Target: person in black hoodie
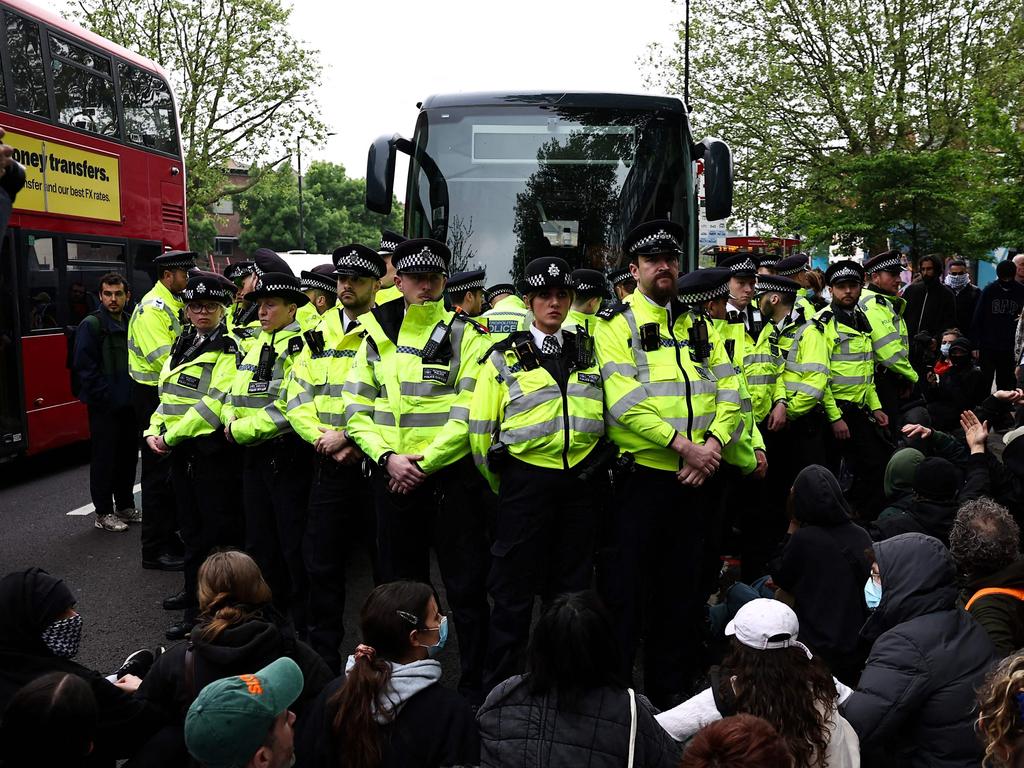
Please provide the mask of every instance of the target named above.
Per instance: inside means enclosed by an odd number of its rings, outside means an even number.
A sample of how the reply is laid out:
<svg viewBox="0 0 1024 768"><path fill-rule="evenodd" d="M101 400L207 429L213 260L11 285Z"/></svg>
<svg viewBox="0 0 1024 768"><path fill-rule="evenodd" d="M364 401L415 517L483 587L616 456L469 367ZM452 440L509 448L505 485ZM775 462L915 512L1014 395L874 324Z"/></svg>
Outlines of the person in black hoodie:
<svg viewBox="0 0 1024 768"><path fill-rule="evenodd" d="M987 498L981 498L963 505L957 514L950 536L950 551L957 568L962 586L960 602L989 635L1001 657L1005 657L1024 646L1024 563L1019 550L1020 529L1006 508Z"/></svg>
<svg viewBox="0 0 1024 768"><path fill-rule="evenodd" d="M172 647L159 657L135 694L140 700L161 705L173 718L174 723L146 745L146 766L181 766L188 760L183 733L184 718L189 706L206 684L223 677L251 673L284 656L291 658L300 667L305 681L302 694L291 709L299 718L331 679L331 671L321 657L307 645L296 638L294 630L273 608L271 591L254 560L242 551L224 551L211 554L202 565L198 574L200 617L187 642Z"/></svg>
<svg viewBox="0 0 1024 768"><path fill-rule="evenodd" d="M838 679L851 685L856 682L865 655L858 650L858 632L868 614L863 598L862 588L870 569L862 554L872 546L866 531L851 521L851 510L834 475L827 468L812 464L797 475L790 495L793 519L782 553L780 566L772 575L773 583L795 598L794 608L799 621L803 641L826 662Z"/></svg>
<svg viewBox="0 0 1024 768"><path fill-rule="evenodd" d="M913 282L904 289L902 296L907 303L903 315L909 336L913 337L920 332L927 332L934 336L945 329L953 326L956 314L955 297L951 289L942 283L944 267L942 258L934 253L922 256L918 263L920 279Z"/></svg>
<svg viewBox="0 0 1024 768"><path fill-rule="evenodd" d="M100 673L89 669L71 660L77 651L83 624L82 616L73 610L76 600L64 581L37 567L7 574L0 582L0 711L4 710L15 695L25 684L52 672L72 673L87 682L95 698L98 716L93 749L85 763L90 766L114 766L115 760L131 757L165 722L164 713L156 706L132 697L129 684L112 684Z"/></svg>
<svg viewBox="0 0 1024 768"><path fill-rule="evenodd" d="M0 765L4 768L86 768L95 741L99 718L96 700L88 683L77 675L67 672L52 672L27 683L14 695L0 719Z"/></svg>
<svg viewBox="0 0 1024 768"><path fill-rule="evenodd" d="M973 363L971 340L961 335L950 344L949 351L950 367L937 376L935 383L930 384L926 392L927 410L932 422L931 427L944 431L954 431L957 427L960 414L965 410L981 405L990 392L991 376L986 381L984 373Z"/></svg>
<svg viewBox="0 0 1024 768"><path fill-rule="evenodd" d="M860 635L873 645L856 690L839 709L858 733L863 755L885 753L895 758L897 765L915 768L978 768L983 753L974 732L975 692L997 658L992 642L981 626L956 605L956 581L954 565L948 552L939 540L919 533L907 533L875 544L871 578L865 584L865 599L875 606Z"/></svg>
<svg viewBox="0 0 1024 768"><path fill-rule="evenodd" d="M360 623L363 642L348 659L344 675L333 681L319 696L304 723L300 723L295 744L296 768L314 767L353 766L360 768L440 768L444 766L475 766L479 764L479 737L471 708L462 695L441 685L442 668L434 656L444 648L448 636L447 618L441 614L432 587L418 582L400 581L380 585L372 591L361 608Z"/></svg>
<svg viewBox="0 0 1024 768"><path fill-rule="evenodd" d="M1024 304L1024 284L1016 282L1016 268L1012 261L1002 261L997 264L997 280L985 287L977 304L970 334L979 351L981 368L986 382L991 383L994 373L998 389L1008 390L1016 386L1014 351L1014 343L1018 317Z"/></svg>

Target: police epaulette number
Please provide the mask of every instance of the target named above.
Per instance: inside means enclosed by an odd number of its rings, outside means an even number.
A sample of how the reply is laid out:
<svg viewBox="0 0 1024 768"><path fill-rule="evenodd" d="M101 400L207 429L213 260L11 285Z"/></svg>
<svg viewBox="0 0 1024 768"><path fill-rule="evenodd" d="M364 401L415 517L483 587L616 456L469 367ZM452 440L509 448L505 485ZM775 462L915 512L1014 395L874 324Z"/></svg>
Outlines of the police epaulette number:
<svg viewBox="0 0 1024 768"><path fill-rule="evenodd" d="M617 303L599 310L595 316L603 320L611 320L614 316L623 312L629 308L629 304L622 302L617 302Z"/></svg>
<svg viewBox="0 0 1024 768"><path fill-rule="evenodd" d="M296 354L302 351L304 344L303 340L301 336L295 336L290 338L288 344L288 354Z"/></svg>
<svg viewBox="0 0 1024 768"><path fill-rule="evenodd" d="M238 352L238 348L237 344L234 339L225 336L223 339L223 351L230 354L235 354Z"/></svg>

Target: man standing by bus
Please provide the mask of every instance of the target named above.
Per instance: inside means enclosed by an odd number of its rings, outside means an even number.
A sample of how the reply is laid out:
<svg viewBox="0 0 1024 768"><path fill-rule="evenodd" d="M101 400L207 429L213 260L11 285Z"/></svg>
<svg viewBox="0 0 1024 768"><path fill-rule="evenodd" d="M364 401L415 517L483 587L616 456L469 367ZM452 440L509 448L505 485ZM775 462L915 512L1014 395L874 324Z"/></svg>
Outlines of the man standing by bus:
<svg viewBox="0 0 1024 768"><path fill-rule="evenodd" d="M95 527L119 533L128 529L127 521L137 521L133 491L137 452L131 378L128 371L127 318L123 312L131 294L123 275L111 272L101 276L99 294L102 306L82 319L76 331L73 361L73 375L78 385L76 394L87 406L91 439L90 476L90 494L96 514Z"/></svg>
<svg viewBox="0 0 1024 768"><path fill-rule="evenodd" d="M159 403L157 387L161 370L174 342L182 330L181 315L183 305L180 295L187 285L189 269L195 267L195 252L171 251L154 258L153 262L157 280L154 286L143 298L135 309L128 324L128 368L134 382L133 397L139 444ZM184 561L180 553L182 546L176 535L176 506L171 487L169 456L158 456L143 445L141 478L143 515L142 520L142 564L144 568L163 570L182 570Z"/></svg>

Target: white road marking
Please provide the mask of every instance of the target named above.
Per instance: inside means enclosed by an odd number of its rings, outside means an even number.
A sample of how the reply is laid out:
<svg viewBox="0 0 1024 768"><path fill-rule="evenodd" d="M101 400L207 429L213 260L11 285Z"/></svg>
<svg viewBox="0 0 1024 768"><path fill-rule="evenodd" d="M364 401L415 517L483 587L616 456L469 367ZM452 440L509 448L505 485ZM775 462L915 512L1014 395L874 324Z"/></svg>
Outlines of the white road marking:
<svg viewBox="0 0 1024 768"><path fill-rule="evenodd" d="M65 514L68 516L83 516L91 514L95 512L94 504L90 503L86 505L70 511ZM138 494L141 490L141 484L136 484L133 488L133 494Z"/></svg>

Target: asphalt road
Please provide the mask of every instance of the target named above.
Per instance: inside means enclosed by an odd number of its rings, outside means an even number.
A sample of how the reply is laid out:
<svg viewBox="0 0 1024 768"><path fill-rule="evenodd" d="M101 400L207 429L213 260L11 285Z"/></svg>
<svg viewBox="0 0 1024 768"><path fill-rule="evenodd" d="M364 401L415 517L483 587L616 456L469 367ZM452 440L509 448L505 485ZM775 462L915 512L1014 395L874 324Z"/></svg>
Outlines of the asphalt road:
<svg viewBox="0 0 1024 768"><path fill-rule="evenodd" d="M89 448L87 444L64 449L46 456L0 465L0 518L4 527L0 539L0 574L36 565L64 579L78 599L77 609L84 619L82 642L76 661L102 672L113 672L127 655L138 648L169 644L162 633L181 615L162 610L161 601L182 588L182 574L142 569L139 525L119 534L94 528L94 515L67 515L89 504ZM350 653L358 641L358 611L374 583L366 557L350 557L345 625L347 632L344 653ZM439 657L445 669L445 683L454 687L457 680L457 640L453 631L446 648ZM440 584L435 567L435 584Z"/></svg>

